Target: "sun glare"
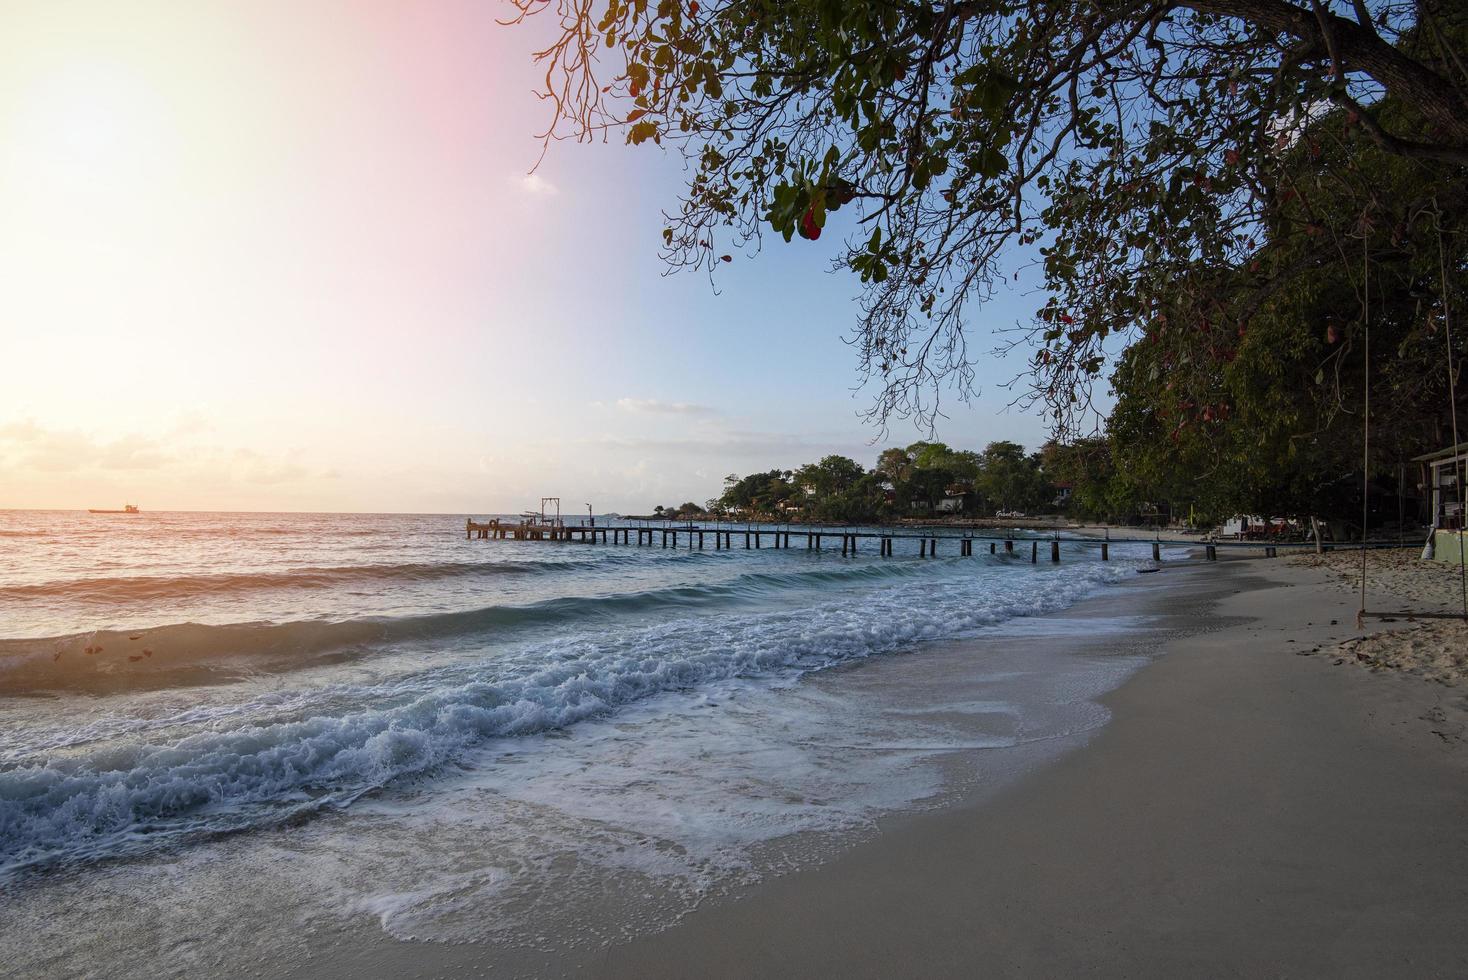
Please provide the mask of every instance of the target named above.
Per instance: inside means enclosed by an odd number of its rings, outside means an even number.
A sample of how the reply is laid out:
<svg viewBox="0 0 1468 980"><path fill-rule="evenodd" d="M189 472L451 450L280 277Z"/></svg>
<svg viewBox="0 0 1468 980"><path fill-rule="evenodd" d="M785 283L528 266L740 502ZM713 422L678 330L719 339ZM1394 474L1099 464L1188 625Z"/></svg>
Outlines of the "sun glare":
<svg viewBox="0 0 1468 980"><path fill-rule="evenodd" d="M167 140L159 100L142 79L121 66L102 63L76 63L31 80L20 92L6 139L19 179L34 189L49 188L76 191L90 189L126 190L124 184L145 176L158 162Z"/></svg>

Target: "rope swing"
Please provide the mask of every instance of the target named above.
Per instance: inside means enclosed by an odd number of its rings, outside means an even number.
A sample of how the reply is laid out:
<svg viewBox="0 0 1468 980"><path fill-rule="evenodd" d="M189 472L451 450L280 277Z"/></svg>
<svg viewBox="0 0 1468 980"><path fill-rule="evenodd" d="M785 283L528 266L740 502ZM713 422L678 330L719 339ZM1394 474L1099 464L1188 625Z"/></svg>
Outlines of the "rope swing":
<svg viewBox="0 0 1468 980"><path fill-rule="evenodd" d="M1367 548L1366 539L1369 514L1369 438L1370 398L1370 299L1369 234L1363 236L1363 319L1364 337L1363 370L1364 403L1363 418L1363 498L1362 502L1360 602L1356 618L1356 629L1364 632L1365 625L1367 582Z"/></svg>
<svg viewBox="0 0 1468 980"><path fill-rule="evenodd" d="M1464 544L1465 518L1468 514L1464 508L1464 473L1456 457L1461 446L1457 423L1457 408L1451 327L1451 310L1450 293L1446 267L1445 251L1439 213L1434 213L1434 220L1438 239L1446 353L1450 416L1454 458L1453 463L1454 481L1457 488L1459 509L1458 547L1460 570L1460 591L1464 618L1468 618L1468 568L1465 564L1465 548Z"/></svg>
<svg viewBox="0 0 1468 980"><path fill-rule="evenodd" d="M1356 611L1356 629L1367 629L1367 520L1370 515L1371 495L1371 235L1361 235L1361 325L1365 335L1364 350L1361 357L1361 385L1364 390L1365 405L1361 413L1361 604Z"/></svg>
<svg viewBox="0 0 1468 980"><path fill-rule="evenodd" d="M1364 621L1367 614L1367 557L1366 526L1369 516L1369 458L1370 436L1370 286L1369 237L1363 237L1363 287L1361 292L1363 325L1363 369L1362 480L1361 577L1356 625L1358 630L1364 630ZM1468 512L1465 508L1465 469L1457 458L1462 445L1457 416L1456 371L1452 332L1452 309L1441 215L1434 197L1430 213L1437 236L1439 255L1440 296L1444 329L1454 477L1457 493L1459 523L1464 525ZM1468 549L1464 545L1465 526L1457 529L1458 539L1461 617L1468 620ZM1460 614L1443 612L1413 612L1414 616L1457 618Z"/></svg>

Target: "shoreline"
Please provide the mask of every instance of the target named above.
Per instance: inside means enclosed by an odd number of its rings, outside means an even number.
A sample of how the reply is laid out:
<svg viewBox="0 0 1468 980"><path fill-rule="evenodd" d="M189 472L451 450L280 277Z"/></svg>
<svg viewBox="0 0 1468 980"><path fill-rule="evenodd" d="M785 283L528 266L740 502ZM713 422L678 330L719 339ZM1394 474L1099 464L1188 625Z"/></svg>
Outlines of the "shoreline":
<svg viewBox="0 0 1468 980"><path fill-rule="evenodd" d="M933 811L899 813L882 820L880 832L827 860L707 902L664 930L602 948L540 951L401 943L383 938L322 951L285 975L345 976L375 969L413 977L492 969L496 975L621 977L1143 975L1451 976L1468 972L1468 944L1459 912L1468 894L1468 728L1461 693L1417 678L1340 668L1331 658L1303 655L1354 637L1354 596L1326 571L1279 562L1227 563L1179 568L1159 595L1194 626L1172 631L1154 657L1101 699L1112 718L1077 747L987 791L981 788Z"/></svg>
<svg viewBox="0 0 1468 980"><path fill-rule="evenodd" d="M1002 756L957 752L944 764L949 773L939 800L894 810L879 818L875 834L794 841L795 849L823 853L821 858L797 868L777 870L757 882L716 891L678 919L611 946L579 947L573 939L552 949L468 943L449 945L402 942L385 935L373 922L349 925L314 952L307 971L284 960L267 966L266 975L346 977L377 969L396 975L434 975L492 969L496 975L541 976L598 975L604 960L672 935L720 910L743 907L789 878L803 880L830 865L840 866L853 851L873 846L945 812L981 805L1066 756L1085 752L1087 743L1109 724L1104 698L1088 697L1101 720L1065 735L1006 749ZM1162 636L1173 637L1206 629L1196 591L1211 592L1217 577L1178 569L1180 577L1136 575L1053 614L1010 620L981 637L935 643L920 651L853 664L809 676L804 683L833 690L852 684L885 691L900 704L993 697L987 690L964 691L964 677L982 678L988 650L1001 659L1014 659L1014 651L1034 650L1035 664L1056 662L1056 657L1107 665L1121 674L1097 694L1114 690L1145 668L1147 655ZM695 967L683 962L667 965L665 975L682 975ZM607 924L593 917L580 925L603 935ZM658 974L657 968L641 962L630 972Z"/></svg>
<svg viewBox="0 0 1468 980"><path fill-rule="evenodd" d="M794 780L819 798L850 774L872 786L870 819L815 823L755 845L746 874L710 879L684 902L675 886L661 899L593 856L567 888L525 892L498 912L460 905L457 881L497 862L495 838L456 830L456 806L489 816L527 797L499 784L463 785L457 802L411 827L394 817L415 797L410 787L303 829L224 838L135 876L122 861L96 878L59 875L53 897L93 909L96 932L21 955L42 976L140 973L143 963L172 974L310 977L490 975L524 977L1143 975L1464 975L1468 954L1457 911L1468 894L1468 663L1422 651L1437 635L1408 619L1373 624L1366 638L1353 629L1357 594L1342 576L1352 565L1327 556L1313 561L1171 562L1158 574L1128 576L1057 612L1013 618L973 636L818 671L762 709L760 733L739 724L661 728L652 779L666 766L766 780L754 796L778 801L785 771L719 767L721 752L814 764L836 780ZM334 842L355 820L363 870L381 868L383 879L310 878L309 861L337 861ZM666 799L672 819L716 817L697 778ZM1386 554L1371 591L1393 584L1406 597L1436 594ZM526 825L531 850L501 857L578 863L553 836ZM10 921L38 943L52 926L44 894ZM133 903L169 879L185 889L171 904ZM229 908L241 928L211 928L211 900ZM630 739L626 717L580 739ZM258 860L273 855L304 865L277 875ZM596 751L566 762L572 789L578 765L603 757ZM620 762L611 757L595 780L617 782ZM167 965L180 938L190 947L176 970ZM826 725L786 727L836 708ZM787 756L780 731L799 735ZM696 734L724 731L717 746ZM457 924L434 928L440 912Z"/></svg>
<svg viewBox="0 0 1468 980"><path fill-rule="evenodd" d="M1414 678L1336 669L1326 658L1289 655L1351 635L1352 595L1320 571L1271 564L1260 569L1226 565L1212 612L1218 628L1171 641L1163 654L1102 699L1114 716L1090 744L1027 776L995 798L915 817L822 867L773 881L743 901L697 912L672 930L612 950L577 973L606 977L673 976L696 969L707 976L1225 975L1450 976L1468 971L1468 937L1461 928L1461 907L1468 894L1468 767L1461 695Z"/></svg>

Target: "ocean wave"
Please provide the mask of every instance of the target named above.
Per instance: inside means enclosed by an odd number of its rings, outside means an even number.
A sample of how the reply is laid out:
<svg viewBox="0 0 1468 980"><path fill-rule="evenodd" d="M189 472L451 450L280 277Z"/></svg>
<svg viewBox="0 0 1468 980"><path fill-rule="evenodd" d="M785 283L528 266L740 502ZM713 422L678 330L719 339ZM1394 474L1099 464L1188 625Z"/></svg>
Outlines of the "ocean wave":
<svg viewBox="0 0 1468 980"><path fill-rule="evenodd" d="M273 571L208 573L164 576L114 576L64 580L0 587L0 600L44 600L61 599L81 602L112 603L123 601L160 601L201 595L279 589L323 589L360 583L429 581L462 577L491 577L542 573L556 570L568 563L552 562L419 562L295 568Z"/></svg>
<svg viewBox="0 0 1468 980"><path fill-rule="evenodd" d="M264 826L348 803L392 780L438 769L485 739L530 735L568 726L657 694L737 678L786 678L935 640L959 636L1012 618L1054 611L1131 571L1120 562L1025 576L1003 591L978 579L909 582L833 595L794 609L690 615L622 629L596 629L597 621L499 656L427 671L406 687L409 696L393 700L372 689L359 707L226 731L206 730L167 744L135 742L12 765L0 773L0 877L35 867L140 853L189 837ZM569 609L575 600L555 600L552 608ZM611 602L646 601L635 597L608 597Z"/></svg>
<svg viewBox="0 0 1468 980"><path fill-rule="evenodd" d="M24 584L0 585L0 601L31 602L68 602L111 605L123 602L155 602L274 590L322 590L355 585L384 585L464 579L530 576L606 569L643 560L636 552L611 553L599 552L595 557L546 559L526 561L468 561L373 563L333 566L311 566L252 571L206 572L171 575L120 575L62 579ZM682 552L674 560L687 564L717 560L714 556L698 552Z"/></svg>
<svg viewBox="0 0 1468 980"><path fill-rule="evenodd" d="M745 573L726 583L672 586L631 592L554 598L521 605L499 605L459 611L395 617L367 617L340 621L312 620L227 624L178 623L133 630L107 629L53 637L0 639L0 695L76 689L102 693L142 686L207 682L236 675L240 659L273 661L284 667L308 665L314 657L350 650L361 651L404 644L484 635L505 636L522 627L542 627L600 618L643 614L659 610L759 602L793 589L818 589L841 583L856 585L923 576L940 565L912 563L886 563L796 571ZM517 570L542 567L550 562L508 566Z"/></svg>

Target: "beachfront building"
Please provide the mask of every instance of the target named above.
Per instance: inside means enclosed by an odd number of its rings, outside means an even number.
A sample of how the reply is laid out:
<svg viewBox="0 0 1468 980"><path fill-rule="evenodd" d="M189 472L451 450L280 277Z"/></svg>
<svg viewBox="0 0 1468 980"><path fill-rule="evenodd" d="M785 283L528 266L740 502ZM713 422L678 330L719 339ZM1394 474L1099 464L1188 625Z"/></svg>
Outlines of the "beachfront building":
<svg viewBox="0 0 1468 980"><path fill-rule="evenodd" d="M1427 487L1430 491L1433 534L1433 556L1439 560L1458 563L1463 553L1465 534L1463 483L1468 465L1468 443L1460 443L1455 446L1414 458L1414 462L1423 464L1428 470Z"/></svg>

